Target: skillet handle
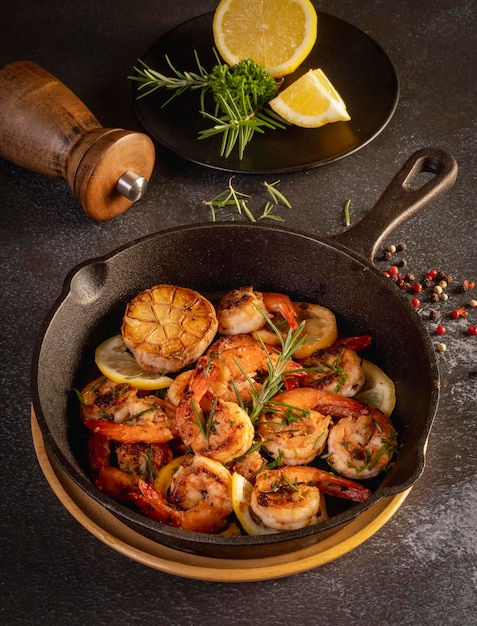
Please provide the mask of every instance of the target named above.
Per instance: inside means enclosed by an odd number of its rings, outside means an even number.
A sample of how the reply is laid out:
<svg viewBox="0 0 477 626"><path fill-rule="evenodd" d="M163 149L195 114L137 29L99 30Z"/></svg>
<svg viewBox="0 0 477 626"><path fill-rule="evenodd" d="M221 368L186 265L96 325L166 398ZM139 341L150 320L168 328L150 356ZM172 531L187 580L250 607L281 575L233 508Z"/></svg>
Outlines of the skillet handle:
<svg viewBox="0 0 477 626"><path fill-rule="evenodd" d="M451 188L456 180L458 168L457 163L454 158L441 149L425 148L414 153L406 162L398 172L372 208L359 222L344 232L329 238L343 245L372 263L378 248L382 240L404 221L412 216ZM419 174L426 172L435 175L417 189L413 183Z"/></svg>

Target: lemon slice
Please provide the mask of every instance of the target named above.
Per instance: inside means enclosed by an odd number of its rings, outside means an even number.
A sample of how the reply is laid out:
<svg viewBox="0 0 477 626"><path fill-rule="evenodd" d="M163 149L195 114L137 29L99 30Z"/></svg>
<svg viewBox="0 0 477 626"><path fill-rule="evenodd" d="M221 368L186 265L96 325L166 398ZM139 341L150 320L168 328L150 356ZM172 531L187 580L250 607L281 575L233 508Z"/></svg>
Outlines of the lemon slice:
<svg viewBox="0 0 477 626"><path fill-rule="evenodd" d="M155 390L169 387L173 380L172 378L158 374L144 371L139 365L127 348L120 334L116 335L105 341L96 348L95 355L95 361L102 374L111 380L116 383L128 383L139 389L148 390Z"/></svg>
<svg viewBox="0 0 477 626"><path fill-rule="evenodd" d="M252 517L249 505L253 488L251 483L244 477L235 471L232 476L232 502L234 511L240 524L245 532L249 535L253 536L260 535L275 534L279 532L260 523Z"/></svg>
<svg viewBox="0 0 477 626"><path fill-rule="evenodd" d="M363 359L362 363L363 371L365 378L365 383L362 389L355 397L359 400L376 408L389 417L394 409L396 401L395 387L393 382L378 366L371 362Z"/></svg>
<svg viewBox="0 0 477 626"><path fill-rule="evenodd" d="M153 483L153 486L156 491L165 497L167 497L168 489L174 475L182 464L190 455L182 455L172 459L172 460L160 469Z"/></svg>
<svg viewBox="0 0 477 626"><path fill-rule="evenodd" d="M347 111L346 106L341 96L321 69L314 69L309 71L287 87L268 103L271 108L289 122L300 127L316 128L331 122L346 121L351 119Z"/></svg>
<svg viewBox="0 0 477 626"><path fill-rule="evenodd" d="M294 358L299 359L306 358L316 351L328 347L335 342L338 337L338 330L335 314L329 309L320 305L303 302L292 302L297 312L297 322L305 321L303 332L306 336L306 340L293 354ZM265 328L254 332L253 336L262 340L266 345L280 345L280 340L276 333Z"/></svg>
<svg viewBox="0 0 477 626"><path fill-rule="evenodd" d="M224 60L231 66L244 59L250 59L263 66L273 77L281 77L294 71L309 54L315 43L317 36L317 14L310 0L221 0L214 14L213 31L215 45Z"/></svg>
<svg viewBox="0 0 477 626"><path fill-rule="evenodd" d="M338 329L335 315L329 308L320 305L301 302L293 302L294 306L297 312L299 322L304 320L305 323L303 331L307 338L303 345L295 351L294 358L301 359L311 355L315 351L328 347L335 342L338 337Z"/></svg>

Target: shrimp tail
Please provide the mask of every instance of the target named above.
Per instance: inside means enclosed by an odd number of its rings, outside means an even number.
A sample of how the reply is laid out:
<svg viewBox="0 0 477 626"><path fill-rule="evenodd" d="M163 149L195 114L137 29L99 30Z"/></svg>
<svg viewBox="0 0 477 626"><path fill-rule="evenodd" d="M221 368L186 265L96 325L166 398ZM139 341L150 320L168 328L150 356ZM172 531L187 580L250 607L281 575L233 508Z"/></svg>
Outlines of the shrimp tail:
<svg viewBox="0 0 477 626"><path fill-rule="evenodd" d="M127 424L120 424L93 419L84 419L85 426L93 432L100 434L114 441L125 443L165 443L171 441L173 437L169 430L164 429L163 425L154 423L135 426L130 426Z"/></svg>
<svg viewBox="0 0 477 626"><path fill-rule="evenodd" d="M332 496L359 502L365 501L372 493L370 490L361 484L339 476L330 473L323 470L316 469L316 477L314 481L322 493Z"/></svg>
<svg viewBox="0 0 477 626"><path fill-rule="evenodd" d="M213 506L203 503L199 509L182 510L174 508L166 499L166 498L143 480L139 480L138 485L140 493L131 493L130 498L139 509L148 517L156 521L164 523L172 527L204 533L216 533L223 529L227 523L226 519L217 515L217 512Z"/></svg>
<svg viewBox="0 0 477 626"><path fill-rule="evenodd" d="M283 294L271 292L267 292L262 294L265 307L269 312L275 313L279 313L284 317L292 331L294 331L298 328L297 313L290 299Z"/></svg>
<svg viewBox="0 0 477 626"><path fill-rule="evenodd" d="M362 350L370 345L372 341L372 335L363 335L361 336L357 336L338 339L330 346L326 349L329 351L341 347L356 351Z"/></svg>
<svg viewBox="0 0 477 626"><path fill-rule="evenodd" d="M201 356L198 360L188 388L193 392L193 397L200 401L210 388L220 371L220 369L217 364L213 363L208 356Z"/></svg>

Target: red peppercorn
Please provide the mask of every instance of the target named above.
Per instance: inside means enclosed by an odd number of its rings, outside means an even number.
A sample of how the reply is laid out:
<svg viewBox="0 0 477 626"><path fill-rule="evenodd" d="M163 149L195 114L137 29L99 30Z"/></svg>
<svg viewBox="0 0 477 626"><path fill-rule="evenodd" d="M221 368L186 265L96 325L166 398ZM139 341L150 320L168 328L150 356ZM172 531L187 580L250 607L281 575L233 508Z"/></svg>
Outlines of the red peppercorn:
<svg viewBox="0 0 477 626"><path fill-rule="evenodd" d="M471 335L477 335L477 326L473 325L469 327L468 332Z"/></svg>
<svg viewBox="0 0 477 626"><path fill-rule="evenodd" d="M436 334L441 335L445 334L446 332L446 330L444 326L442 325L438 325L436 328Z"/></svg>
<svg viewBox="0 0 477 626"><path fill-rule="evenodd" d="M422 285L419 283L414 283L412 287L414 292L418 293L422 292Z"/></svg>
<svg viewBox="0 0 477 626"><path fill-rule="evenodd" d="M388 267L388 272L391 276L395 276L399 274L399 268L395 265Z"/></svg>
<svg viewBox="0 0 477 626"><path fill-rule="evenodd" d="M411 305L416 308L420 306L421 302L420 301L417 297L413 297L411 301Z"/></svg>
<svg viewBox="0 0 477 626"><path fill-rule="evenodd" d="M451 313L451 316L455 319L459 318L460 317L460 313L458 309L454 309Z"/></svg>
<svg viewBox="0 0 477 626"><path fill-rule="evenodd" d="M433 280L436 278L438 273L437 272L435 269L432 269L427 273L426 278Z"/></svg>

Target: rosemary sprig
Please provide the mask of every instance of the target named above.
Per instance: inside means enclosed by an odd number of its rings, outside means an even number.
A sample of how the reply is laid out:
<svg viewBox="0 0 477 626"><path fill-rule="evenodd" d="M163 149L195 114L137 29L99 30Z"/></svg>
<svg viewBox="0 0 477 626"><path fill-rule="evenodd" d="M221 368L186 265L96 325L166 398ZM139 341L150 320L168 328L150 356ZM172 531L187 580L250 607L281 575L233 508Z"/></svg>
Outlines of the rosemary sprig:
<svg viewBox="0 0 477 626"><path fill-rule="evenodd" d="M289 371L288 367L293 357L293 353L303 344L307 337L302 332L304 327L305 321L301 322L294 332L290 328L284 338L267 314L259 308L259 310L278 337L281 345L281 351L277 353L277 356L274 363L267 347L261 338L259 338L263 348L267 355L267 376L258 391L248 375L238 361L236 364L249 381L251 387L252 399L252 404L249 413L252 422L256 421L270 400L283 389L285 376Z"/></svg>
<svg viewBox="0 0 477 626"><path fill-rule="evenodd" d="M351 200L347 199L344 205L344 213L345 223L348 228L351 224L350 211L350 206Z"/></svg>
<svg viewBox="0 0 477 626"><path fill-rule="evenodd" d="M249 59L243 60L233 66L222 63L214 49L217 62L211 72L207 72L200 62L196 50L194 54L198 71L181 71L175 68L166 55L166 60L172 72L173 76L168 76L151 68L143 61L139 59L140 67L134 67L136 75L127 77L139 83L138 92L138 99L146 96L161 88L172 90L173 94L162 106L166 106L172 99L188 90L200 90L200 113L213 123L212 127L201 131L198 138L203 139L222 134L220 155L227 158L238 145L239 159L243 158L244 150L256 132L264 134L265 129L285 128L289 124L273 111L265 106L278 92L279 83L260 65ZM211 92L215 106L213 112L205 110L205 93Z"/></svg>
<svg viewBox="0 0 477 626"><path fill-rule="evenodd" d="M292 208L291 204L284 194L280 191L279 191L277 187L281 180L277 180L272 183L263 182L265 187L272 198L273 202L277 205L281 203L285 205L288 208Z"/></svg>
<svg viewBox="0 0 477 626"><path fill-rule="evenodd" d="M194 400L191 400L191 404L197 426L198 426L201 433L207 444L208 444L210 432L213 425L214 421L215 412L218 400L217 398L214 398L211 407L205 420L202 417L198 408Z"/></svg>
<svg viewBox="0 0 477 626"><path fill-rule="evenodd" d="M290 209L292 205L283 193L278 190L277 186L280 181L278 180L273 183L263 183L272 201L267 201L260 216L257 219L252 212L248 203L251 196L247 194L239 192L233 187L232 182L233 176L229 180L227 189L208 201L203 201L204 205L209 207L211 212L212 221L216 221L216 209L220 209L229 206L235 206L239 215L244 214L251 223L266 218L278 221L285 221L282 217L271 213L280 203Z"/></svg>

